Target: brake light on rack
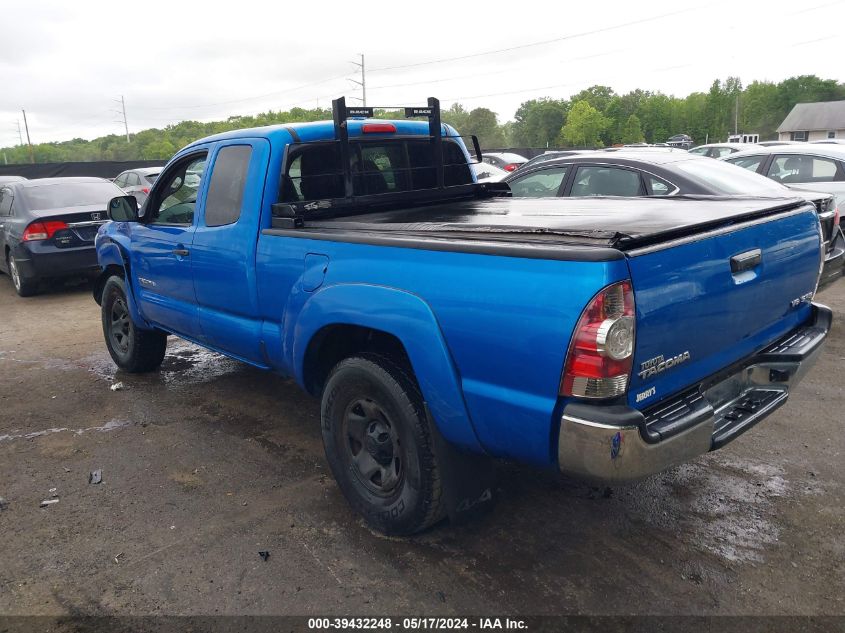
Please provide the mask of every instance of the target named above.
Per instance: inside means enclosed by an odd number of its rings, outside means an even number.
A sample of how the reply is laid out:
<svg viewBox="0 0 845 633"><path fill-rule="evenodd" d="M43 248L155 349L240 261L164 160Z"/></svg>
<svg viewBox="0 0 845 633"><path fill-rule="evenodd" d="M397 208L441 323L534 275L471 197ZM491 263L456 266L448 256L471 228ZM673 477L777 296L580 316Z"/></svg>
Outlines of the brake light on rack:
<svg viewBox="0 0 845 633"><path fill-rule="evenodd" d="M504 170L510 172L512 172L518 169L519 165L519 164L515 163L511 163L504 166Z"/></svg>
<svg viewBox="0 0 845 633"><path fill-rule="evenodd" d="M52 238L57 231L68 229L68 225L64 222L60 221L47 221L45 222L35 222L27 226L22 236L22 241L31 241L46 240Z"/></svg>
<svg viewBox="0 0 845 633"><path fill-rule="evenodd" d="M635 311L633 290L629 280L607 286L594 297L583 311L574 332L567 355L560 387L560 395L594 399L618 397L626 393L632 368L635 330L634 325Z"/></svg>
<svg viewBox="0 0 845 633"><path fill-rule="evenodd" d="M149 194L150 190L150 188L148 187L144 187L143 186L142 191L145 194Z"/></svg>
<svg viewBox="0 0 845 633"><path fill-rule="evenodd" d="M370 123L362 125L362 133L396 133L396 126L391 123Z"/></svg>

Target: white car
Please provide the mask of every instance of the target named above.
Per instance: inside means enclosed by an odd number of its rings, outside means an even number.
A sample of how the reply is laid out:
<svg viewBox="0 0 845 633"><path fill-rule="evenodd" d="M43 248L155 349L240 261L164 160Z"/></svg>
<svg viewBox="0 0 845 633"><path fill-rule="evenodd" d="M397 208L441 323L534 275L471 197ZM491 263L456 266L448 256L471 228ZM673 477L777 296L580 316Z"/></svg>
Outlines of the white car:
<svg viewBox="0 0 845 633"><path fill-rule="evenodd" d="M765 176L793 189L816 191L833 194L840 210L845 209L845 146L836 144L818 144L802 143L776 146L760 146L732 154L722 160Z"/></svg>
<svg viewBox="0 0 845 633"><path fill-rule="evenodd" d="M758 144L748 143L711 143L698 146L687 151L692 154L714 158L722 158L741 151L758 147Z"/></svg>
<svg viewBox="0 0 845 633"><path fill-rule="evenodd" d="M483 162L481 163L473 163L471 166L476 177L476 181L480 183L487 182L497 182L509 174L508 172L494 165Z"/></svg>

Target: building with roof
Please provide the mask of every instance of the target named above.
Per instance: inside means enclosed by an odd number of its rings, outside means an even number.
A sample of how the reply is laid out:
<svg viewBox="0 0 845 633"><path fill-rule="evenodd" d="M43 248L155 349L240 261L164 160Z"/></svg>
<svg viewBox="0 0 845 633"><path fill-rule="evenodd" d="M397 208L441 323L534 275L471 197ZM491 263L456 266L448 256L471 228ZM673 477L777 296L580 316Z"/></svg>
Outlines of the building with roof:
<svg viewBox="0 0 845 633"><path fill-rule="evenodd" d="M845 139L845 101L829 101L831 102L797 103L778 128L779 140L784 141L810 141L830 139Z"/></svg>

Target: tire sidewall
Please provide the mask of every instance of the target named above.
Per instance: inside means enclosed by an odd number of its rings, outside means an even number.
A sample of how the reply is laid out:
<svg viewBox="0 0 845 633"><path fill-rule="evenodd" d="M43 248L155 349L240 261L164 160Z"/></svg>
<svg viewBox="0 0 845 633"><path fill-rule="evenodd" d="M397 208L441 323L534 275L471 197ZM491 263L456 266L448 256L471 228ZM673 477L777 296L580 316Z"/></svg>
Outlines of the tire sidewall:
<svg viewBox="0 0 845 633"><path fill-rule="evenodd" d="M107 348L112 358L117 365L122 368L127 366L131 363L134 350L132 344L125 354L113 346L110 331L110 316L113 303L118 298L122 298L129 305L124 282L120 277L113 276L109 278L104 286L101 301L101 318L104 336ZM130 327L133 331L133 342L136 337L137 333L135 325L130 318Z"/></svg>
<svg viewBox="0 0 845 633"><path fill-rule="evenodd" d="M411 533L426 515L426 501L430 494L425 488L427 481L422 471L421 442L418 415L422 412L412 393L383 368L372 361L360 358L351 358L340 363L329 378L323 395L322 432L327 459L334 476L343 493L354 509L360 513L370 525L386 533ZM368 397L378 402L397 429L403 460L403 471L399 487L389 496L380 496L367 489L354 471L355 466L348 457L347 439L343 435L343 417L351 402L362 397Z"/></svg>

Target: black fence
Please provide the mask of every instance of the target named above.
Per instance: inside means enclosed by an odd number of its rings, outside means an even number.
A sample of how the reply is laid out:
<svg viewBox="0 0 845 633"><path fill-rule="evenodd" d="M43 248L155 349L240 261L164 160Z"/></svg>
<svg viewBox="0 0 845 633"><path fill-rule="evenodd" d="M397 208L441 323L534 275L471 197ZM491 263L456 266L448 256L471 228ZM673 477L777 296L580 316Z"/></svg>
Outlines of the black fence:
<svg viewBox="0 0 845 633"><path fill-rule="evenodd" d="M11 175L22 176L29 179L56 177L77 177L81 176L106 178L113 179L122 172L131 169L143 167L156 167L165 165L165 161L157 160L149 161L107 161L85 162L44 163L28 164L0 165L0 176Z"/></svg>

